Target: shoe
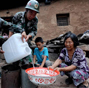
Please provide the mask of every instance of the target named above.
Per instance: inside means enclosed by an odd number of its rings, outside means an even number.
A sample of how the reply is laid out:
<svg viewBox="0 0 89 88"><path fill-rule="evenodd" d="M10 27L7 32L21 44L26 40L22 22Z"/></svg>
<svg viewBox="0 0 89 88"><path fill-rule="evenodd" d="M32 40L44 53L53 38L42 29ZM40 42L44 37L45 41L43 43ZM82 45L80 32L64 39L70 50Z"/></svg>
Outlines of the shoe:
<svg viewBox="0 0 89 88"><path fill-rule="evenodd" d="M88 83L89 82L85 81L84 82L80 84L77 88L88 88Z"/></svg>
<svg viewBox="0 0 89 88"><path fill-rule="evenodd" d="M82 84L77 87L78 88L88 88L88 87Z"/></svg>
<svg viewBox="0 0 89 88"><path fill-rule="evenodd" d="M67 78L65 81L66 84L69 85L73 83L72 78Z"/></svg>

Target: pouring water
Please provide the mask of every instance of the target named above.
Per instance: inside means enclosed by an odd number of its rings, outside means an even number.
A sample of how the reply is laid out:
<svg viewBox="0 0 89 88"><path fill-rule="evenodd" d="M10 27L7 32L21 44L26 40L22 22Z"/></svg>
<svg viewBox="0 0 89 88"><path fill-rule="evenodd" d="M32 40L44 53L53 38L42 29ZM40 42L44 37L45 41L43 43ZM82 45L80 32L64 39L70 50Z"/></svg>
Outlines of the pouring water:
<svg viewBox="0 0 89 88"><path fill-rule="evenodd" d="M33 68L35 68L33 60L33 55L32 54L28 55L30 56L32 62Z"/></svg>

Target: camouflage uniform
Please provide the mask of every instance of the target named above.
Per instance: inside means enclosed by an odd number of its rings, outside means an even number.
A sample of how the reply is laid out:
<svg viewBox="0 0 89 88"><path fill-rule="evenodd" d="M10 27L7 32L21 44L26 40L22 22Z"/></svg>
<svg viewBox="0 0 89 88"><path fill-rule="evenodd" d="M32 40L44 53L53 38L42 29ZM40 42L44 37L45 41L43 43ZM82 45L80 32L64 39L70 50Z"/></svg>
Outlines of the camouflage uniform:
<svg viewBox="0 0 89 88"><path fill-rule="evenodd" d="M0 19L0 29L3 28L7 28L8 30L12 30L16 32L21 33L25 30L16 25L10 22L8 22L4 20L1 18Z"/></svg>
<svg viewBox="0 0 89 88"><path fill-rule="evenodd" d="M31 43L31 42L34 37L35 35L36 37L37 32L37 28L38 18L36 17L31 20L26 21L25 16L26 12L17 12L12 19L12 23L17 25L23 29L25 29L26 34L29 35L29 33L32 37L33 38L29 38L28 43L30 47ZM19 62L22 63L28 64L29 62L29 58L31 57L28 56L24 58L23 57L22 61ZM9 30L14 33L16 33L12 30Z"/></svg>
<svg viewBox="0 0 89 88"><path fill-rule="evenodd" d="M23 29L25 29L25 31L27 35L29 34L33 37L31 38L30 39L31 41L34 37L35 35L36 37L37 32L37 28L38 18L36 16L34 19L27 21L26 22L25 16L26 12L17 12L14 16L12 20L12 23L16 24ZM9 31L13 32L15 31L11 30Z"/></svg>

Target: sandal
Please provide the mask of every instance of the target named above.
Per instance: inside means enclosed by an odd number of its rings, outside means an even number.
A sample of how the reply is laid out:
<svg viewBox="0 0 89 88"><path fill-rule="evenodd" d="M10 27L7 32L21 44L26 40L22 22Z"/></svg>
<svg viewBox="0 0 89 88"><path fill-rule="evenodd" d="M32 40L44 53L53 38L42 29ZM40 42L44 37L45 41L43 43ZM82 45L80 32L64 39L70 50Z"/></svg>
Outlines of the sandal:
<svg viewBox="0 0 89 88"><path fill-rule="evenodd" d="M66 79L65 82L68 86L69 85L73 83L72 78L71 79L70 77Z"/></svg>

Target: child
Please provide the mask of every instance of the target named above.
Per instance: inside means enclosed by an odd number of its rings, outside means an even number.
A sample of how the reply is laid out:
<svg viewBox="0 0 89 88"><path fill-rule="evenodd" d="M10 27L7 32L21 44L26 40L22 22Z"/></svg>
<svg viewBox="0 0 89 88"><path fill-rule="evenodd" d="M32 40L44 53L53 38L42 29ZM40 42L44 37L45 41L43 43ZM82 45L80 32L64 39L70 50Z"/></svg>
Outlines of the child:
<svg viewBox="0 0 89 88"><path fill-rule="evenodd" d="M52 65L51 61L49 61L48 56L48 49L45 47L43 47L43 39L41 37L37 37L35 40L35 41L37 48L34 49L34 54L33 61L35 65L35 61L37 57L37 60L39 67L47 67Z"/></svg>
<svg viewBox="0 0 89 88"><path fill-rule="evenodd" d="M77 85L77 88L89 88L87 87L88 85L88 84L86 80L89 78L89 67L86 60L85 56L82 49L81 49L77 47L79 44L78 39L76 35L72 33L69 33L69 34L65 36L64 44L65 46L60 53L59 57L58 58L54 63L53 65L48 67L48 68L52 68L52 69L60 71L61 76L66 75L68 76L68 79L65 80L66 84L68 85L72 83L73 82L76 87ZM56 66L60 65L59 66L59 67Z"/></svg>

